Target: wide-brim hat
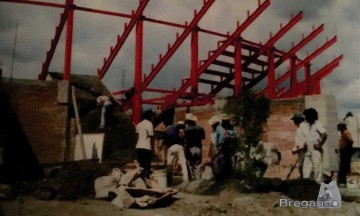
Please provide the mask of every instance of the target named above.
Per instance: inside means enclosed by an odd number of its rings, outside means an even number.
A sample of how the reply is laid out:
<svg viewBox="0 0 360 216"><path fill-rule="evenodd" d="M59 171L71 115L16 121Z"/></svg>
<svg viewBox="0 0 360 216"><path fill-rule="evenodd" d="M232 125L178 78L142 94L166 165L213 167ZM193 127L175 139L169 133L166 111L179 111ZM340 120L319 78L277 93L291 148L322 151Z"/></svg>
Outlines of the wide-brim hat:
<svg viewBox="0 0 360 216"><path fill-rule="evenodd" d="M184 125L185 124L184 121L181 120L176 123L179 125Z"/></svg>
<svg viewBox="0 0 360 216"><path fill-rule="evenodd" d="M212 125L217 124L215 123L220 123L221 121L221 119L217 116L212 116L208 121L209 124Z"/></svg>
<svg viewBox="0 0 360 216"><path fill-rule="evenodd" d="M229 120L232 118L230 116L226 114L222 114L221 117L222 122L223 121Z"/></svg>
<svg viewBox="0 0 360 216"><path fill-rule="evenodd" d="M300 113L294 113L292 117L291 116L291 120L296 119L304 119L304 115Z"/></svg>
<svg viewBox="0 0 360 216"><path fill-rule="evenodd" d="M196 122L198 120L196 116L191 113L186 113L185 116L185 120L192 121Z"/></svg>

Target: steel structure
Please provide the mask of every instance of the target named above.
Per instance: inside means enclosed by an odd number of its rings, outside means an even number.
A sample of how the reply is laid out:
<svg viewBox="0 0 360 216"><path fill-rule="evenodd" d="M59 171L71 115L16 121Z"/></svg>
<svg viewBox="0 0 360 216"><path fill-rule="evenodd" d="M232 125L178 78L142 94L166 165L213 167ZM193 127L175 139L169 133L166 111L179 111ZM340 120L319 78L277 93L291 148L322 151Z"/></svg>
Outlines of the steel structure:
<svg viewBox="0 0 360 216"><path fill-rule="evenodd" d="M316 28L313 27L312 31L308 36L303 35L302 40L287 51L276 49L275 44L303 18L302 12L292 17L286 25L280 24L280 30L275 34L270 34L269 40L264 43L257 43L243 38L242 34L266 9L270 4L270 0L258 0L258 8L251 14L248 10L246 21L237 24L237 28L231 33L226 34L201 28L197 25L216 0L203 0L203 5L199 11L194 10L194 15L191 21L184 24L174 23L162 20L153 19L144 15L144 11L150 0L139 0L139 4L137 9L128 14L82 7L76 5L73 0L65 0L65 4L59 4L42 1L18 0L0 0L0 2L8 2L62 8L59 24L56 29L40 73L38 77L41 81L46 78L51 61L63 30L66 24L65 50L63 76L66 80L70 79L73 30L74 11L78 10L107 15L128 18L129 22L125 24L123 32L117 36L116 44L110 47L109 56L104 58L103 64L97 71L98 78L103 78L132 31L135 30L135 50L134 83L130 96L122 102L124 108L133 107L133 119L135 123L139 122L142 104L150 104L159 106L163 109L174 107L202 105L212 103L214 97L225 88L231 88L235 96L241 95L242 91L246 89L253 89L262 82L267 83L262 85L263 90L257 92L259 96L265 94L271 99L296 97L300 95L320 94L320 81L329 74L339 65L343 55L337 57L318 71L312 72L311 67L312 61L336 42L336 36L318 48L304 59L300 59L297 55L298 51L320 34L325 29L323 24ZM167 53L159 55L159 61L151 66L151 70L147 73L143 73L142 69L143 61L143 26L145 21L183 29L182 33L177 33L175 42L168 45ZM153 80L167 63L178 49L189 36L191 40L190 51L191 59L189 77L183 79L179 88L170 90L158 88L148 88ZM199 32L222 37L216 50L209 51L207 59L199 61ZM276 71L283 63L288 61L289 66L287 71L280 76L276 77ZM143 92L153 92L161 94L159 98L142 98ZM209 91L201 94L197 89L200 83L211 86ZM123 94L130 91L127 88L113 93L115 95ZM300 71L304 71L304 80L300 81L297 77ZM285 81L291 83L286 87L279 88ZM224 57L232 60L224 60Z"/></svg>

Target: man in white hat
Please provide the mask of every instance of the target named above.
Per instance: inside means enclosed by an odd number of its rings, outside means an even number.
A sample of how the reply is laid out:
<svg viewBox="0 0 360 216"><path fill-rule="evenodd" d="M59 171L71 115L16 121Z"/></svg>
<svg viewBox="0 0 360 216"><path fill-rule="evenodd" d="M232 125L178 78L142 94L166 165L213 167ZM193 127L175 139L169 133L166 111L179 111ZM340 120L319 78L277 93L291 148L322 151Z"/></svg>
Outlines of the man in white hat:
<svg viewBox="0 0 360 216"><path fill-rule="evenodd" d="M191 113L187 113L185 116L185 122L186 126L185 131L185 142L186 144L185 153L189 166L191 179L199 179L200 177L200 169L202 161L202 143L205 138L205 133L204 128L196 124L197 120L197 117Z"/></svg>
<svg viewBox="0 0 360 216"><path fill-rule="evenodd" d="M214 115L216 116L212 116L208 121L209 125L213 128L212 129L210 140L210 145L209 156L212 160L216 154L216 129L220 123L221 121L221 120L218 116Z"/></svg>
<svg viewBox="0 0 360 216"><path fill-rule="evenodd" d="M229 115L224 114L221 118L221 122L216 129L216 140L215 144L217 151L217 153L214 159L214 174L217 181L222 181L231 176L232 170L231 152L230 148L231 142L235 141L236 135L236 131L234 127L231 123L231 119Z"/></svg>
<svg viewBox="0 0 360 216"><path fill-rule="evenodd" d="M106 109L112 104L109 97L105 95L103 95L98 97L97 96L96 103L97 101L97 106L102 107L101 112L101 118L99 127L102 128L106 127L105 126L105 119Z"/></svg>

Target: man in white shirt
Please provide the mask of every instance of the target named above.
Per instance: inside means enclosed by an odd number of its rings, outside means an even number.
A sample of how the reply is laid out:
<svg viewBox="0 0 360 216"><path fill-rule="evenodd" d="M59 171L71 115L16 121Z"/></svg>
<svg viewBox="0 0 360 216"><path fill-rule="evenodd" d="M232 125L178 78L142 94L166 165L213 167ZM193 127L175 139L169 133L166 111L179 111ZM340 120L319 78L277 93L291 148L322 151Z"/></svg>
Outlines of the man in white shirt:
<svg viewBox="0 0 360 216"><path fill-rule="evenodd" d="M101 114L100 126L98 127L103 128L105 127L105 116L107 107L108 107L112 104L109 97L105 95L103 95L98 97L97 96L96 102L97 100L97 106L101 106L102 107Z"/></svg>
<svg viewBox="0 0 360 216"><path fill-rule="evenodd" d="M153 112L150 110L148 110L144 112L143 117L143 121L142 121L136 125L136 131L138 135L138 140L135 148L136 148L138 159L139 165L144 169L142 177L150 178L151 162L152 156L153 142L153 138L154 134L153 125L151 121L153 116Z"/></svg>
<svg viewBox="0 0 360 216"><path fill-rule="evenodd" d="M295 113L291 119L296 126L297 127L295 137L295 144L292 150L293 155L294 154L298 154L299 158L298 160L299 166L298 165L301 180L303 177L303 167L305 156L306 148L305 150L306 137L309 131L309 124L306 122L304 122L304 116L300 113Z"/></svg>
<svg viewBox="0 0 360 216"><path fill-rule="evenodd" d="M320 183L322 179L322 147L326 140L327 136L326 130L323 126L318 120L318 115L317 111L313 108L308 109L304 110L303 115L305 116L305 120L309 123L309 132L306 137L306 141L307 151L305 155L304 163L303 168L303 178L309 178L312 170L314 171L314 177L317 182Z"/></svg>

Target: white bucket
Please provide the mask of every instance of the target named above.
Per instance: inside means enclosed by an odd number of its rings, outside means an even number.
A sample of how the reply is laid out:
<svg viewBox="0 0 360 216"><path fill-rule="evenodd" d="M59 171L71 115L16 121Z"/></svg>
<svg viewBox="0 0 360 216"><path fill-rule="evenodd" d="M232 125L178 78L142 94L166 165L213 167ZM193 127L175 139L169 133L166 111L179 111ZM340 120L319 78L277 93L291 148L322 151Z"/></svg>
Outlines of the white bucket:
<svg viewBox="0 0 360 216"><path fill-rule="evenodd" d="M167 188L167 180L166 173L154 173L153 175L152 173L152 178L154 183L156 183L152 185L155 186L154 188L162 190L166 188Z"/></svg>
<svg viewBox="0 0 360 216"><path fill-rule="evenodd" d="M351 163L351 172L354 173L360 174L360 160L352 160Z"/></svg>

